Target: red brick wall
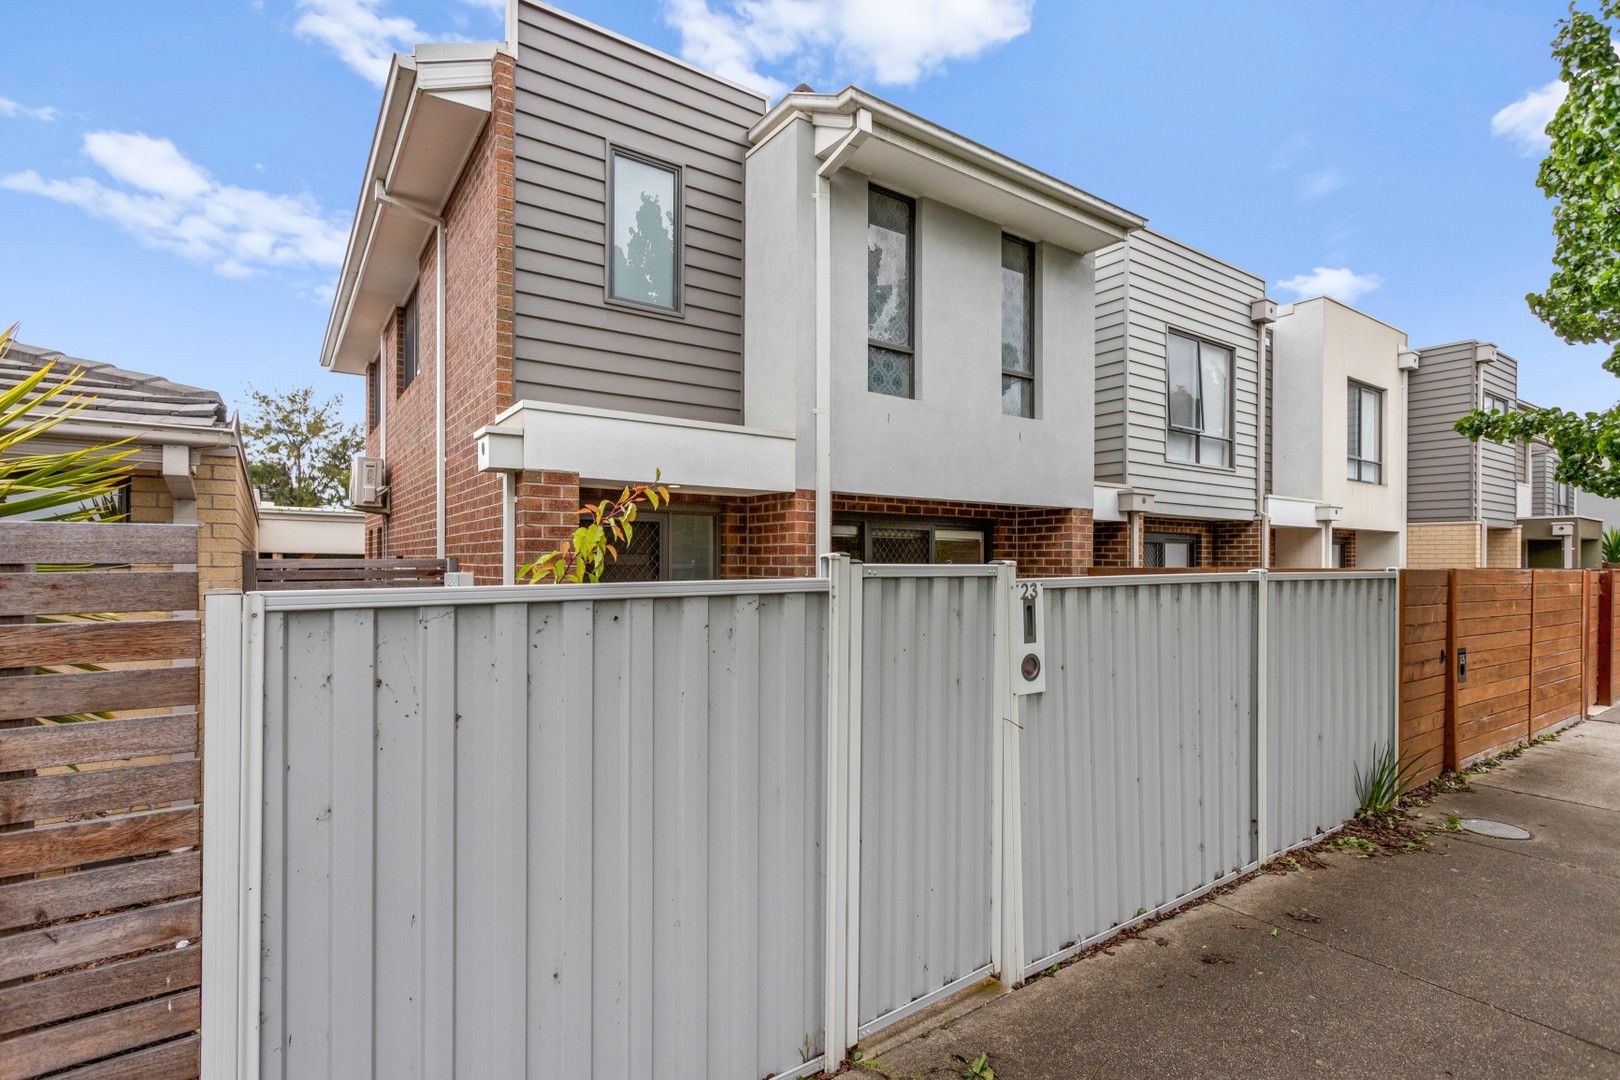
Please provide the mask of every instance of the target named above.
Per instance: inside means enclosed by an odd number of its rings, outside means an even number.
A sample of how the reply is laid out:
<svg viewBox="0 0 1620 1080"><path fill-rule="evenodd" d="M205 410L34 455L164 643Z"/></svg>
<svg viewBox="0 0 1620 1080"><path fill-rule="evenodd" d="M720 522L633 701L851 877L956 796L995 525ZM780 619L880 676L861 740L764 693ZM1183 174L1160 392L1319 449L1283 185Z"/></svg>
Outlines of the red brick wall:
<svg viewBox="0 0 1620 1080"><path fill-rule="evenodd" d="M446 497L446 551L482 585L500 581L500 480L497 474L476 472L473 433L512 403L513 70L510 58L498 54L495 60L492 115L444 209L446 226L445 455ZM403 359L397 315L385 335L391 362L383 364L381 398L386 421L390 498L386 546L382 541L383 518L375 514L367 520L367 554L424 557L436 551L436 247L430 238L419 260L418 312L419 372L409 387L400 389ZM382 451L379 430L368 434L367 453Z"/></svg>
<svg viewBox="0 0 1620 1080"><path fill-rule="evenodd" d="M1346 551L1345 568L1352 568L1358 566L1357 549L1357 534L1355 530L1344 530L1335 528L1332 532L1332 540L1336 545L1342 541L1346 543Z"/></svg>
<svg viewBox="0 0 1620 1080"><path fill-rule="evenodd" d="M1132 564L1130 557L1130 531L1128 522L1114 521L1104 521L1094 523L1094 565L1098 567L1115 568L1129 568Z"/></svg>
<svg viewBox="0 0 1620 1080"><path fill-rule="evenodd" d="M1198 563L1200 567L1219 570L1252 568L1260 566L1260 520L1226 521L1145 516L1143 527L1144 540L1147 533L1165 533L1198 536Z"/></svg>

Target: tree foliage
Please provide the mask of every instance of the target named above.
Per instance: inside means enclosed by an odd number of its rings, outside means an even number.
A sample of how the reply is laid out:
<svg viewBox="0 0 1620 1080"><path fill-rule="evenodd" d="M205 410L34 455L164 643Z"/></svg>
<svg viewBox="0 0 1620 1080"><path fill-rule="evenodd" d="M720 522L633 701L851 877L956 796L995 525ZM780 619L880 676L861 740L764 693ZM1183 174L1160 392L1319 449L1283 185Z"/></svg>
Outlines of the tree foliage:
<svg viewBox="0 0 1620 1080"><path fill-rule="evenodd" d="M340 416L341 396L317 400L312 386L301 386L277 395L249 387L250 414L241 427L248 448L250 478L265 499L282 506L313 507L337 505L345 501L351 458L364 449L364 438L358 425L344 423Z"/></svg>
<svg viewBox="0 0 1620 1080"><path fill-rule="evenodd" d="M522 567L518 575L530 583L539 583L548 579L555 582L599 582L610 559L618 559L620 543L628 547L634 535L634 525L640 504L645 503L654 510L670 502L669 488L657 483L658 473L653 484L643 484L626 487L617 499L581 507L577 513L586 519L559 548Z"/></svg>
<svg viewBox="0 0 1620 1080"><path fill-rule="evenodd" d="M1554 269L1546 290L1526 297L1531 310L1567 343L1606 343L1613 347L1603 367L1620 377L1620 60L1614 39L1620 23L1620 0L1602 0L1601 16L1570 8L1569 17L1560 21L1552 49L1569 92L1547 129L1552 145L1538 172L1538 186L1553 203ZM1620 404L1601 412L1577 413L1555 408L1508 414L1475 410L1456 422L1456 430L1473 440L1486 439L1498 442L1545 440L1558 452L1557 479L1604 497L1620 497Z"/></svg>
<svg viewBox="0 0 1620 1080"><path fill-rule="evenodd" d="M72 392L82 373L78 368L53 381L50 377L56 363L51 361L9 388L0 389L0 517L24 517L35 520L104 520L112 516L117 493L130 477L128 440L64 450L32 451L27 444L93 402L93 396ZM15 325L0 333L0 358L5 354L16 329Z"/></svg>

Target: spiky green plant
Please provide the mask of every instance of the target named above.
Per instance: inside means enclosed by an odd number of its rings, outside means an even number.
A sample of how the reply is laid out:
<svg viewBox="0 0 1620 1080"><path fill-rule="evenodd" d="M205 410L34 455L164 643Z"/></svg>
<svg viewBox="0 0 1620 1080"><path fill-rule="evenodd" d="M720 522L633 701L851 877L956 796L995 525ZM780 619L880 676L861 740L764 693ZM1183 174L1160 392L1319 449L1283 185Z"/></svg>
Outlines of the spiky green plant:
<svg viewBox="0 0 1620 1080"><path fill-rule="evenodd" d="M131 474L127 459L134 451L127 440L66 450L30 452L27 445L82 410L94 397L72 391L83 373L77 368L58 380L46 381L57 364L52 360L11 387L0 390L0 517L26 516L40 520L82 520L106 517L106 508ZM0 359L4 358L16 330L15 324L0 334Z"/></svg>
<svg viewBox="0 0 1620 1080"><path fill-rule="evenodd" d="M1402 767L1394 746L1381 749L1374 748L1370 768L1364 775L1358 763L1355 767L1354 789L1359 803L1358 816L1389 813L1397 807L1400 797L1407 789L1418 762L1412 761Z"/></svg>
<svg viewBox="0 0 1620 1080"><path fill-rule="evenodd" d="M1603 534L1601 544L1601 558L1604 563L1620 563L1620 528L1609 528Z"/></svg>

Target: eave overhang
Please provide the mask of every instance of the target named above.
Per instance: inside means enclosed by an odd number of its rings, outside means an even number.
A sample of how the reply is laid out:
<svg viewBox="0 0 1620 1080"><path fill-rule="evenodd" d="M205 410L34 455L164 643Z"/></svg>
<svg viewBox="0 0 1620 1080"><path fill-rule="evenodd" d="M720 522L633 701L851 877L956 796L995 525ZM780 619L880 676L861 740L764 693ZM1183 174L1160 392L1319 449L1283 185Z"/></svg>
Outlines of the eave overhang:
<svg viewBox="0 0 1620 1080"><path fill-rule="evenodd" d="M750 146L759 146L796 119L807 119L816 126L817 155L830 154L863 111L870 115L871 134L845 155L841 164L909 195L930 199L994 222L1026 240L1050 242L1082 254L1115 244L1146 224L1146 219L996 152L853 86L836 94L790 93L749 130Z"/></svg>
<svg viewBox="0 0 1620 1080"><path fill-rule="evenodd" d="M379 336L393 310L404 302L417 279L419 255L433 229L432 216L441 213L490 114L493 62L498 46L489 44L419 46L412 56L395 55L390 70L321 352L322 367L345 373L362 373L377 354ZM385 192L392 203L377 198Z"/></svg>

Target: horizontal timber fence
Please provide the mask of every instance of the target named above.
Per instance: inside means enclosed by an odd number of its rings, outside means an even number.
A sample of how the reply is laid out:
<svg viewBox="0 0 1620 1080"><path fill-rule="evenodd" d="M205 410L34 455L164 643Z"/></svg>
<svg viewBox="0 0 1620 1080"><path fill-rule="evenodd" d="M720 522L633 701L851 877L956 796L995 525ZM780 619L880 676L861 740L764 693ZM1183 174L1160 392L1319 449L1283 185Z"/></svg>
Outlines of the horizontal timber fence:
<svg viewBox="0 0 1620 1080"><path fill-rule="evenodd" d="M1446 769L1458 769L1584 716L1591 705L1610 704L1615 640L1612 602L1616 572L1575 570L1411 570L1402 572L1401 756L1418 783Z"/></svg>
<svg viewBox="0 0 1620 1080"><path fill-rule="evenodd" d="M456 558L381 558L359 559L315 557L309 558L259 557L250 552L243 555L243 582L251 584L251 590L387 588L471 584L471 575L460 575Z"/></svg>
<svg viewBox="0 0 1620 1080"><path fill-rule="evenodd" d="M201 829L198 696L197 533L193 525L0 522L0 1079L40 1076L186 1078L198 1076L201 958Z"/></svg>
<svg viewBox="0 0 1620 1080"><path fill-rule="evenodd" d="M204 1074L249 1077L794 1077L838 1066L850 1046L949 994L991 977L1006 984L1334 829L1356 810L1353 775L1396 738L1398 597L1393 573L1224 574L1017 580L1013 566L866 566L828 555L820 579L569 586L209 594L207 605L209 845L205 927Z"/></svg>

